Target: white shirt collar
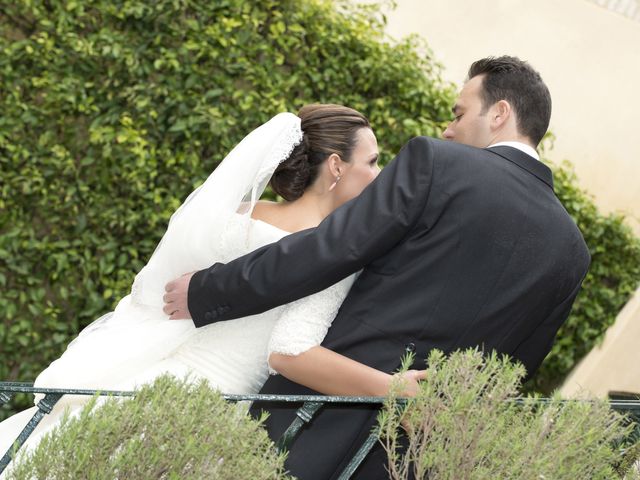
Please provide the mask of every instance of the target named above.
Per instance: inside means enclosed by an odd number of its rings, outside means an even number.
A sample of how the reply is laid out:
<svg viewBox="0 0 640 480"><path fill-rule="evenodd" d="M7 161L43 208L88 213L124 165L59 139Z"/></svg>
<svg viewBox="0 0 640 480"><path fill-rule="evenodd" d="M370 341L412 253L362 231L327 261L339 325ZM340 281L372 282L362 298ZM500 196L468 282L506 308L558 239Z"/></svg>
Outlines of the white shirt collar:
<svg viewBox="0 0 640 480"><path fill-rule="evenodd" d="M521 142L513 141L502 141L504 142L499 142L491 145L487 148L498 146L508 146L519 150L531 156L537 160L541 160L539 156L535 149L534 149L529 145Z"/></svg>

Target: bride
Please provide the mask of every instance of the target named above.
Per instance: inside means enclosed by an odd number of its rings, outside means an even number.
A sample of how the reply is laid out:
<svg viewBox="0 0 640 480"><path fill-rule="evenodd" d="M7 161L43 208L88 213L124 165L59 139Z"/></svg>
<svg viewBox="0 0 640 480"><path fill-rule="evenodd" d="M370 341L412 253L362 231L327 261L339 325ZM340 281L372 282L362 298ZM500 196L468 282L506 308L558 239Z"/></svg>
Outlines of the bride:
<svg viewBox="0 0 640 480"><path fill-rule="evenodd" d="M212 386L225 393L245 394L258 392L270 372L277 373L274 367L293 380L327 394L372 394L371 385L387 385L391 376L352 361L319 346L354 280L352 276L319 293L258 315L210 325L196 330L192 323L172 321L163 311L164 285L181 274L203 268L215 262L226 262L279 239L287 234L316 226L332 211L361 192L379 174L377 141L367 119L355 110L339 105L318 104L303 107L297 115L282 112L249 134L228 155L203 184L191 194L173 215L166 232L147 265L137 275L130 294L121 300L114 311L105 315L85 328L61 356L37 377L35 387L117 390L131 390L163 373L207 379ZM56 423L65 409L76 410L86 403L88 397L67 395L62 398L38 426L25 445L32 446ZM32 407L0 423L0 453L6 451L38 408ZM258 200L268 183L286 201L279 203Z"/></svg>

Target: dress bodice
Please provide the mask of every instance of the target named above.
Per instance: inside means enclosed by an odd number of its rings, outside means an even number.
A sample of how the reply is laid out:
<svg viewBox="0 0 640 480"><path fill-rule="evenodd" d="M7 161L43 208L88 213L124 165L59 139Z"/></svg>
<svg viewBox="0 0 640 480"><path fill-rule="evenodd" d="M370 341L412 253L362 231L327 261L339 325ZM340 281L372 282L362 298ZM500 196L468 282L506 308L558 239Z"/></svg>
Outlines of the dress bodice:
<svg viewBox="0 0 640 480"><path fill-rule="evenodd" d="M207 378L211 384L226 393L244 393L257 392L268 376L267 365L268 352L267 348L272 330L285 307L281 306L260 314L229 321L214 323L195 330L192 336L172 353L172 358L190 366L194 372ZM259 220L252 219L245 215L236 215L229 222L217 256L225 263L251 251L278 240L288 233L272 225Z"/></svg>
<svg viewBox="0 0 640 480"><path fill-rule="evenodd" d="M225 233L220 240L219 249L216 256L221 258L221 262L226 263L250 252L266 245L277 241L290 233L280 229L273 225L260 220L254 219L247 215L236 214L230 218L225 229Z"/></svg>

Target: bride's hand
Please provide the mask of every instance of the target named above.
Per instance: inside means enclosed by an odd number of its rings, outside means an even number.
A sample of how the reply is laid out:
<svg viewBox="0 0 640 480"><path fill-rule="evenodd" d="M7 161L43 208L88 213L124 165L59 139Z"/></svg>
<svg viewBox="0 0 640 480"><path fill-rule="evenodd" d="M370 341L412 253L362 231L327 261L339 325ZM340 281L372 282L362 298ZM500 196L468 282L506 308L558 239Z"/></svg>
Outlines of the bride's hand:
<svg viewBox="0 0 640 480"><path fill-rule="evenodd" d="M401 392L398 396L405 397L415 397L418 392L419 386L418 382L426 378L426 370L409 370L403 373L397 373L392 376L396 377L400 377L402 384L402 388Z"/></svg>
<svg viewBox="0 0 640 480"><path fill-rule="evenodd" d="M192 277L195 272L191 272L185 274L178 278L166 284L165 289L165 293L163 297L164 305L163 310L165 314L169 315L169 318L173 320L178 319L192 319L191 315L188 309L188 293L189 283Z"/></svg>
<svg viewBox="0 0 640 480"><path fill-rule="evenodd" d="M394 377L399 377L403 383L403 389L399 395L401 397L414 397L417 395L419 387L419 381L426 379L426 370L409 370L403 373L398 373L394 374ZM405 431L410 433L414 430L410 422L403 418L400 423Z"/></svg>

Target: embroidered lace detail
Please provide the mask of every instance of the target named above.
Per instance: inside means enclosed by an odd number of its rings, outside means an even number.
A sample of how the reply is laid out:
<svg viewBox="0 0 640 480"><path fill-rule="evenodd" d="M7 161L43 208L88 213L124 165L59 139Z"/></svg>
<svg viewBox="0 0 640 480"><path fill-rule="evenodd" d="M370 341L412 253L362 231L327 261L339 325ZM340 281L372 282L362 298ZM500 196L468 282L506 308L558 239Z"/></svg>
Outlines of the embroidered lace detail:
<svg viewBox="0 0 640 480"><path fill-rule="evenodd" d="M293 150L303 139L303 134L300 122L296 122L289 127L283 134L282 141L275 144L267 156L264 163L261 166L256 176L256 185L271 177L272 174L276 167L290 156Z"/></svg>
<svg viewBox="0 0 640 480"><path fill-rule="evenodd" d="M138 305L138 298L139 298L143 288L143 279L139 272L134 279L131 289L130 293L131 293L132 302L134 302Z"/></svg>
<svg viewBox="0 0 640 480"><path fill-rule="evenodd" d="M243 213L250 213L258 200L259 194L263 192L269 180L280 163L286 160L291 154L294 148L302 141L303 137L300 120L289 124L285 130L281 132L278 143L276 142L265 156L256 173L250 191L247 192L243 200L245 207L239 210Z"/></svg>

